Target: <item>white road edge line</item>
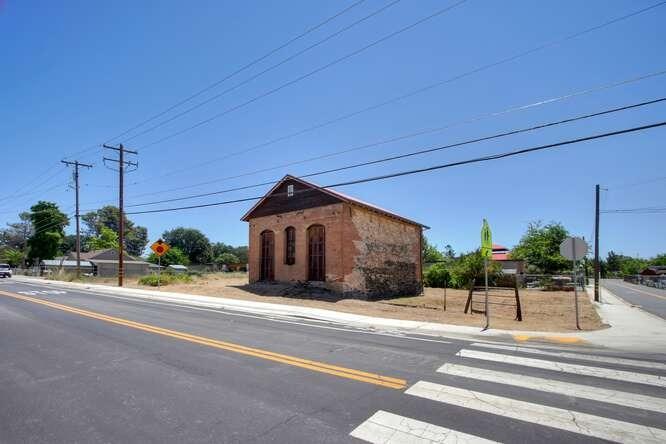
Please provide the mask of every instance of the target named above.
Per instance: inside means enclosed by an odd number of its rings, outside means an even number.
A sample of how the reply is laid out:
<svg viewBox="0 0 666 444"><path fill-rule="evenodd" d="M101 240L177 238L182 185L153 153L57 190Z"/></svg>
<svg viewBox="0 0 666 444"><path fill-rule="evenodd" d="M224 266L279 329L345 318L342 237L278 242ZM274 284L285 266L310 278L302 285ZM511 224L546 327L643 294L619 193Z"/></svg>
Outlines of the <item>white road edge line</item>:
<svg viewBox="0 0 666 444"><path fill-rule="evenodd" d="M519 374L484 369L448 363L440 367L436 372L455 376L535 390L618 405L633 408L652 411L666 414L666 399L644 395L601 388L586 385L571 383Z"/></svg>
<svg viewBox="0 0 666 444"><path fill-rule="evenodd" d="M520 346L479 343L472 343L471 346L511 351L516 352L536 354L540 355L557 357L604 363L628 366L650 368L666 370L666 364L657 362L639 360L613 357L566 352L548 351Z"/></svg>
<svg viewBox="0 0 666 444"><path fill-rule="evenodd" d="M424 338L420 338L395 334L369 331L359 329L336 327L322 325L318 325L301 322L284 320L275 318L270 315L253 315L242 313L225 311L224 309L220 309L206 308L180 304L173 302L166 302L150 300L143 298L126 297L113 295L97 290L90 290L70 289L70 291L82 293L87 290L96 295L138 303L152 304L165 306L182 308L190 310L205 311L234 316L250 318L274 322L318 328L356 333L366 334L427 342L432 342L446 344L450 344L450 341L446 341ZM21 285L26 285L38 288L45 288L37 284L20 282Z"/></svg>
<svg viewBox="0 0 666 444"><path fill-rule="evenodd" d="M379 410L349 434L354 437L375 444L428 444L432 443L443 444L465 443L474 444L491 444L496 442L475 436L402 416Z"/></svg>
<svg viewBox="0 0 666 444"><path fill-rule="evenodd" d="M536 359L503 354L492 353L466 349L462 349L456 355L462 357L523 366L581 375L635 383L645 384L662 387L666 387L666 377L655 375L603 368Z"/></svg>
<svg viewBox="0 0 666 444"><path fill-rule="evenodd" d="M554 428L566 431L616 442L643 444L661 444L666 442L666 430L641 425L559 408L551 407L449 386L420 381L404 392L407 394L477 411Z"/></svg>

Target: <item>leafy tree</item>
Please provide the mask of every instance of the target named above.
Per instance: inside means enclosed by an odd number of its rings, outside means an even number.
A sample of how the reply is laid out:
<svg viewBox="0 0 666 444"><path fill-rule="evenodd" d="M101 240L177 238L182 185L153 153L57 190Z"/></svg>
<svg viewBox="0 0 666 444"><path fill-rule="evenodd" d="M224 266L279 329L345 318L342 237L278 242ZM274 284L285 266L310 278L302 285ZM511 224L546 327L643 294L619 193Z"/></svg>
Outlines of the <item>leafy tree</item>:
<svg viewBox="0 0 666 444"><path fill-rule="evenodd" d="M147 261L156 264L159 262L162 266L177 265L189 265L190 263L189 259L185 253L177 247L171 247L167 253L162 256L160 261L158 257L155 253L151 253L148 257Z"/></svg>
<svg viewBox="0 0 666 444"><path fill-rule="evenodd" d="M651 259L650 261L650 265L662 266L666 266L666 252L662 254L658 255Z"/></svg>
<svg viewBox="0 0 666 444"><path fill-rule="evenodd" d="M450 286L451 278L449 270L447 269L447 265L442 263L436 263L427 269L424 275L424 285L428 287L435 288L444 288Z"/></svg>
<svg viewBox="0 0 666 444"><path fill-rule="evenodd" d="M81 217L85 227L85 235L92 237L100 237L103 226L117 233L118 232L119 212L118 207L109 205L83 215ZM124 249L131 255L136 256L140 256L143 252L148 242L148 233L147 228L135 225L125 214L124 219L125 236L124 243Z"/></svg>
<svg viewBox="0 0 666 444"><path fill-rule="evenodd" d="M222 242L218 242L211 245L211 255L213 258L217 258L223 254L228 253L235 255L238 259L238 263L248 263L248 247L246 246L233 247Z"/></svg>
<svg viewBox="0 0 666 444"><path fill-rule="evenodd" d="M87 243L87 248L90 250L99 250L111 248L117 250L119 249L118 237L117 233L111 229L103 226L101 229L100 234L97 236L90 237Z"/></svg>
<svg viewBox="0 0 666 444"><path fill-rule="evenodd" d="M477 251L461 255L459 259L450 266L451 280L452 286L456 288L462 288L467 287L472 280L477 280L484 276L484 259L479 249L475 250ZM501 265L493 261L489 261L488 266L488 276L491 281L501 275Z"/></svg>
<svg viewBox="0 0 666 444"><path fill-rule="evenodd" d="M432 263L443 262L445 259L444 255L432 244L428 240L424 235L422 238L422 255L424 264Z"/></svg>
<svg viewBox="0 0 666 444"><path fill-rule="evenodd" d="M0 245L25 252L27 248L27 241L32 233L32 223L29 212L23 212L19 214L20 222L12 223L7 224L7 228L0 230Z"/></svg>
<svg viewBox="0 0 666 444"><path fill-rule="evenodd" d="M37 258L42 259L53 259L57 254L61 243L64 237L64 227L69 224L68 216L61 212L55 203L43 201L39 201L36 205L32 206L29 217L34 228L34 232L29 238L27 242L29 249L28 258L32 261Z"/></svg>
<svg viewBox="0 0 666 444"><path fill-rule="evenodd" d="M234 254L229 252L225 252L227 253L223 253L215 258L214 261L216 264L223 265L229 265L236 264L240 263L240 259Z"/></svg>
<svg viewBox="0 0 666 444"><path fill-rule="evenodd" d="M643 269L647 267L648 261L644 259L630 257L626 257L626 259L622 262L620 270L622 275L632 275L639 274Z"/></svg>
<svg viewBox="0 0 666 444"><path fill-rule="evenodd" d="M162 237L170 246L178 248L186 254L191 263L200 264L209 262L211 258L212 248L209 239L200 231L193 228L178 227L172 230L165 231Z"/></svg>
<svg viewBox="0 0 666 444"><path fill-rule="evenodd" d="M561 223L550 223L546 225L542 225L540 221L529 223L527 231L523 236L517 246L512 251L510 256L514 259L522 259L527 261L528 265L535 268L542 273L547 274L553 274L566 269L570 266L570 261L559 254L559 247L562 241L570 235Z"/></svg>
<svg viewBox="0 0 666 444"><path fill-rule="evenodd" d="M17 267L23 264L25 259L25 255L22 250L7 248L0 252L0 261L8 264L13 267Z"/></svg>

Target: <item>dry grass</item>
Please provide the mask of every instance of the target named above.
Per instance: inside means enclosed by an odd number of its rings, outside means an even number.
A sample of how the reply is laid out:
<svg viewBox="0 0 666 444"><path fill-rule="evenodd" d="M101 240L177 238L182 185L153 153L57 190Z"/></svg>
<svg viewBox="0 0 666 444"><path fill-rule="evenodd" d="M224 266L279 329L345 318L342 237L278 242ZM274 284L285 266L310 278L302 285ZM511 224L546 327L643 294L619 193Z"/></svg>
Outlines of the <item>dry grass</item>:
<svg viewBox="0 0 666 444"><path fill-rule="evenodd" d="M443 310L443 289L426 288L425 295L370 302L351 299L343 299L316 290L295 292L289 285L278 284L247 286L247 273L216 273L194 278L191 283L176 283L162 289L166 291L292 305L313 307L371 316L481 327L485 324L484 314L463 314L467 294L466 290L447 289L447 310ZM575 331L574 301L572 292L547 292L536 290L522 290L520 294L523 317L523 322L514 321L515 308L491 305L491 327L501 329L561 332ZM581 294L579 298L581 327L585 330L605 328L586 294ZM88 282L115 284L116 280L112 278L88 278ZM138 284L136 279L126 279L126 287L147 288ZM501 299L510 302L514 299Z"/></svg>

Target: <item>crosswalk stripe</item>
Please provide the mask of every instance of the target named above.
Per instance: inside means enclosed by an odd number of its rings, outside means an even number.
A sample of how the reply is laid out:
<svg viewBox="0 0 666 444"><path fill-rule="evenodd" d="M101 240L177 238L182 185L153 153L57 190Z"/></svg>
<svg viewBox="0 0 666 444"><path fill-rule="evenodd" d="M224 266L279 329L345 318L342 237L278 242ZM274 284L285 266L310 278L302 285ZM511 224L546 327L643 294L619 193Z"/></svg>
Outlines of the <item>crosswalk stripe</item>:
<svg viewBox="0 0 666 444"><path fill-rule="evenodd" d="M626 422L574 411L541 405L464 389L442 385L424 381L419 381L405 392L411 395L465 408L509 418L524 421L571 432L622 443L659 444L666 442L666 430Z"/></svg>
<svg viewBox="0 0 666 444"><path fill-rule="evenodd" d="M466 443L473 444L491 444L497 442L484 439L477 436L464 433L431 424L380 410L350 433L350 435L367 442L379 444L429 444L433 443L442 444Z"/></svg>
<svg viewBox="0 0 666 444"><path fill-rule="evenodd" d="M517 356L479 351L474 350L462 349L456 355L462 357L524 366L549 370L580 375L596 377L635 383L666 387L666 377L655 375L640 373L574 364L565 363Z"/></svg>
<svg viewBox="0 0 666 444"><path fill-rule="evenodd" d="M666 399L643 395L595 387L524 375L447 363L440 367L437 371L445 374L513 386L597 401L662 413L666 413Z"/></svg>
<svg viewBox="0 0 666 444"><path fill-rule="evenodd" d="M532 348L508 345L504 345L484 343L473 343L472 346L526 353L537 354L541 355L574 359L613 364L638 367L658 369L666 370L666 364L657 362L611 357L595 355L582 354L566 352L548 351Z"/></svg>

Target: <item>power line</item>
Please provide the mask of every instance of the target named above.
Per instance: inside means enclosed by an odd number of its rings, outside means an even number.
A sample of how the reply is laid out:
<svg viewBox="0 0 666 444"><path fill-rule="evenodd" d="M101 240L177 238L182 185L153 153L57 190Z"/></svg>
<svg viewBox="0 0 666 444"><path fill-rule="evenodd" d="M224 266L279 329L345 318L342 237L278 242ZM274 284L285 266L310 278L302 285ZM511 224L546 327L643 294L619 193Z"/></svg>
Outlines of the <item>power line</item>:
<svg viewBox="0 0 666 444"><path fill-rule="evenodd" d="M660 176L662 177L657 177L650 179L648 179L641 181L631 183L627 183L623 184L613 185L609 187L610 189L615 190L621 189L630 188L646 184L648 184L664 180L666 180L666 176Z"/></svg>
<svg viewBox="0 0 666 444"><path fill-rule="evenodd" d="M540 124L524 128L511 130L491 135L467 140L455 143L382 158L325 170L298 176L302 178L312 177L325 174L401 159L448 149L509 136L538 130L569 123L628 110L659 103L666 101L666 97L638 103L568 118L557 121ZM268 185L276 182L273 181L229 189L186 196L128 205L126 207L134 207L186 200L253 188Z"/></svg>
<svg viewBox="0 0 666 444"><path fill-rule="evenodd" d="M439 127L423 129L381 140L338 150L304 159L284 163L272 167L268 167L234 175L201 182L194 184L138 194L131 197L141 197L188 189L261 173L329 158L339 155L409 139L423 135L439 132L464 124L474 123L486 119L500 116L515 112L522 111L592 93L602 91L666 74L666 69L648 74L590 88L547 99L543 99L523 105L514 106L498 111L486 113L452 122ZM228 158L244 151L238 151L228 155L199 164L194 167L208 165L212 162ZM183 168L170 173L159 174L161 178L193 168ZM245 150L247 152L258 147L270 144L279 139L272 140ZM150 179L133 182L134 185L145 182Z"/></svg>
<svg viewBox="0 0 666 444"><path fill-rule="evenodd" d="M455 3L439 10L412 23L386 35L383 37L332 61L325 64L311 71L267 91L246 101L225 110L195 124L170 134L150 143L140 146L139 148L147 148L155 145L182 134L240 109L255 102L278 92L287 87L297 83L359 54L392 38L412 29L421 24L451 10L467 1L468 0L460 0Z"/></svg>
<svg viewBox="0 0 666 444"><path fill-rule="evenodd" d="M284 48L313 32L359 5L365 2L365 0L359 0L324 20L316 25L297 35L289 40L239 68L221 79L218 80L162 111L146 119L104 142L108 144L114 140L125 135L142 126L162 116L201 95L269 57ZM101 148L101 144L95 144L68 157L80 156L92 150Z"/></svg>
<svg viewBox="0 0 666 444"><path fill-rule="evenodd" d="M337 18L350 11L366 1L360 0L355 2L315 25L265 53L259 57L249 62L222 78L214 82L200 90L181 100L164 110L139 123L117 135L107 140L105 143L109 143L114 140L121 137L146 124L166 114L182 105L207 92L264 60L288 46L317 30ZM398 0L392 3L397 3Z"/></svg>
<svg viewBox="0 0 666 444"><path fill-rule="evenodd" d="M666 125L666 121L656 123L588 136L563 141L550 144L532 147L496 154L460 161L436 165L428 167L404 171L338 183L319 188L329 188L346 186L388 179L433 171L446 168L495 160L563 146L625 134L661 127ZM202 208L261 199L263 196L254 197L227 201L187 206L130 212L125 214L144 214L175 211L189 209Z"/></svg>
<svg viewBox="0 0 666 444"><path fill-rule="evenodd" d="M666 206L653 206L651 207L632 208L626 209L611 209L599 211L602 213L640 213L661 212L666 211Z"/></svg>
<svg viewBox="0 0 666 444"><path fill-rule="evenodd" d="M381 13L400 2L402 0L394 0L387 4L358 20L350 24L307 47L289 56L275 64L259 72L239 83L226 89L221 92L162 121L128 138L124 139L127 142L153 131L217 99L245 85L267 73L283 65L305 53L319 46L359 24Z"/></svg>

